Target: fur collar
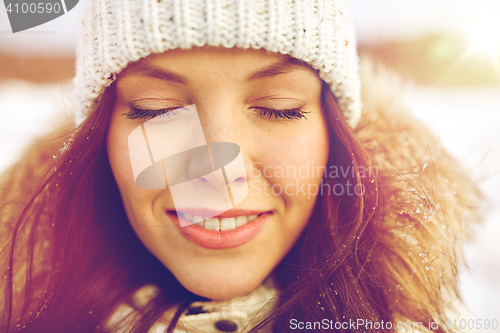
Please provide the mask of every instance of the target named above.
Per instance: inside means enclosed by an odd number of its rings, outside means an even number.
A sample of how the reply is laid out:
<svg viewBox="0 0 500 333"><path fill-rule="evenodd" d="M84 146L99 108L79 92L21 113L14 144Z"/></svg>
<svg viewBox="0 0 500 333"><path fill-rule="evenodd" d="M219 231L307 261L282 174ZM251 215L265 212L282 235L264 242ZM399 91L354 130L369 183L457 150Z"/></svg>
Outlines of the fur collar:
<svg viewBox="0 0 500 333"><path fill-rule="evenodd" d="M469 179L459 163L448 154L425 124L414 117L404 104L401 95L404 91L400 78L365 57L361 67L363 110L362 119L355 131L378 169L378 176L381 187L382 201L385 217L378 226L382 245L375 256L384 270L385 293L396 316L400 318L412 318L419 317L418 309L428 309L435 319L445 317L443 305L460 298L457 290L458 270L462 263L461 244L469 238L471 224L478 221L477 211L480 197L476 184Z"/></svg>

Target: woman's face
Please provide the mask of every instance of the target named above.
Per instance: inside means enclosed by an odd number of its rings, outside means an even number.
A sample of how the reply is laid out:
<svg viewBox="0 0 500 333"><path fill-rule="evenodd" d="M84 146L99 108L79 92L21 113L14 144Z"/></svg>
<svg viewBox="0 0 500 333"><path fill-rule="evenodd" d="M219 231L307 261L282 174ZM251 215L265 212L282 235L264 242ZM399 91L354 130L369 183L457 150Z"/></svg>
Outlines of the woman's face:
<svg viewBox="0 0 500 333"><path fill-rule="evenodd" d="M329 149L329 139L321 104L321 81L314 71L289 57L260 50L249 50L203 47L190 50L174 50L150 56L130 65L119 76L116 83L117 92L107 139L108 157L131 225L141 241L175 276L184 287L195 294L212 299L225 299L249 293L263 281L290 250L308 223L321 183L322 171L327 162ZM146 110L173 109L192 105L196 108L206 142L230 142L238 145L242 154L246 175L233 180L240 183L246 178L249 194L236 206L202 225L179 226L183 216L193 219L197 209L209 211L213 207L193 207L194 211L176 211L171 189L146 189L136 185L129 153L129 134L149 119L137 117L142 113L132 108ZM187 129L172 122L177 134ZM209 186L210 182L200 177L201 185ZM232 230L216 231L221 226Z"/></svg>

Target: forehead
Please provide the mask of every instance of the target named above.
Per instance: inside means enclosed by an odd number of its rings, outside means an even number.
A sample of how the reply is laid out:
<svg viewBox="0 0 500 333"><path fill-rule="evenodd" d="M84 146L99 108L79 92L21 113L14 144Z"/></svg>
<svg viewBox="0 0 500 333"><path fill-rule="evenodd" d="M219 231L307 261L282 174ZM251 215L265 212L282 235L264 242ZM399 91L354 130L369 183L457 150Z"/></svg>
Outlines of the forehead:
<svg viewBox="0 0 500 333"><path fill-rule="evenodd" d="M176 49L157 54L153 54L136 62L131 64L123 70L119 77L138 76L153 77L186 84L188 80L186 75L203 73L206 75L211 73L213 77L228 71L234 76L241 76L242 81L250 81L285 73L300 71L318 75L317 71L313 70L307 63L289 56L262 50L231 48L205 46L200 48L194 48L187 50Z"/></svg>

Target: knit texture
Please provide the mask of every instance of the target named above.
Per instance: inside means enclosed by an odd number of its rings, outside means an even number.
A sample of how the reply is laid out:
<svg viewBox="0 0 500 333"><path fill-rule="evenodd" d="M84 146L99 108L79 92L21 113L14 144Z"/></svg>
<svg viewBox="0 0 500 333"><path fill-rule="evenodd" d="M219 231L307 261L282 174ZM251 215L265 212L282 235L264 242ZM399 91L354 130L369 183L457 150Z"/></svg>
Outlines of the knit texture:
<svg viewBox="0 0 500 333"><path fill-rule="evenodd" d="M81 123L90 112L106 87L110 86L120 72L130 63L152 54L178 48L188 49L194 46L214 46L262 49L291 56L307 63L319 71L320 77L328 83L349 124L354 128L361 117L360 81L358 71L359 67L354 29L344 0L149 0L89 0L85 12L77 52L75 87L77 124Z"/></svg>

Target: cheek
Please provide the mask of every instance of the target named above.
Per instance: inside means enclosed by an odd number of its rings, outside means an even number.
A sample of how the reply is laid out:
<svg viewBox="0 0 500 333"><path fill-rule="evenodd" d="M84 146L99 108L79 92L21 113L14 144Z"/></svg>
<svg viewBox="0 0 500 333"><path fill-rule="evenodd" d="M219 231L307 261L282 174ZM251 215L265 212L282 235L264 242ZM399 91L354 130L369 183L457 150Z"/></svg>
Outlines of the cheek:
<svg viewBox="0 0 500 333"><path fill-rule="evenodd" d="M272 233L272 238L268 240L269 244L275 244L274 251L279 251L282 257L286 254L306 227L313 211L320 188L324 169L328 160L329 150L329 136L323 121L319 121L312 126L308 126L299 131L294 131L288 135L283 134L278 137L270 139L259 148L261 153L259 163L261 178L265 185L256 190L256 186L251 187L250 193L265 193L268 200L273 202L277 199L281 202L277 204L279 213L279 217ZM273 252L268 248L269 253Z"/></svg>
<svg viewBox="0 0 500 333"><path fill-rule="evenodd" d="M294 132L293 135L284 135L274 140L269 141L263 149L262 162L261 161L263 175L269 183L273 194L281 196L284 200L286 204L290 204L311 207L314 203L328 159L329 149L329 138L327 130L323 122L318 121L314 126L309 126L303 130Z"/></svg>
<svg viewBox="0 0 500 333"><path fill-rule="evenodd" d="M107 144L108 157L112 171L121 193L131 192L126 190L131 188L135 184L134 182L128 149L128 136L125 130L121 128L116 120L112 120L108 131Z"/></svg>
<svg viewBox="0 0 500 333"><path fill-rule="evenodd" d="M128 136L131 129L126 126L120 126L120 122L112 120L108 131L107 144L108 157L113 174L119 190L127 215L131 223L145 221L150 217L145 215L153 213L150 208L158 191L144 189L136 185L133 175L128 146Z"/></svg>

